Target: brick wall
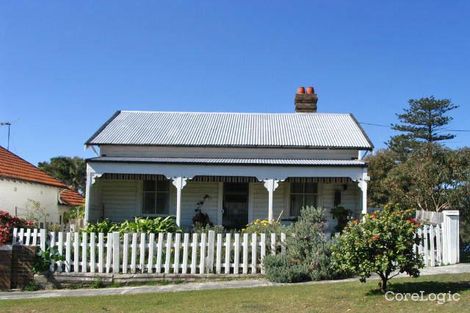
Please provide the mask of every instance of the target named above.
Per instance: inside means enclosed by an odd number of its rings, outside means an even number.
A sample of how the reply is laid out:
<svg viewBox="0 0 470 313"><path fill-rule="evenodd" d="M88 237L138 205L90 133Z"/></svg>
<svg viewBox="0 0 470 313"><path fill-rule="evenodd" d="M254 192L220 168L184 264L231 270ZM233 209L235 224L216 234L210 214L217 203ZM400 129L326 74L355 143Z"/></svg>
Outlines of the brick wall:
<svg viewBox="0 0 470 313"><path fill-rule="evenodd" d="M9 289L24 288L28 283L32 281L34 275L32 268L36 251L36 247L17 245L11 246L4 246L0 248L0 289Z"/></svg>
<svg viewBox="0 0 470 313"><path fill-rule="evenodd" d="M10 289L11 287L11 278L12 256L12 251L11 246L1 246L0 249L0 290Z"/></svg>

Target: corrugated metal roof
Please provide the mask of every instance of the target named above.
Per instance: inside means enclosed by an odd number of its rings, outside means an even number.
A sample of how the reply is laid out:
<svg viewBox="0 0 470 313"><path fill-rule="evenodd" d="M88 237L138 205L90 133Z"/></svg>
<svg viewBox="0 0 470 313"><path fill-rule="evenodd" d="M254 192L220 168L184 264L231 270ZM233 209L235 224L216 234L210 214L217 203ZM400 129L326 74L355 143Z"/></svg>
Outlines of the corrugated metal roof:
<svg viewBox="0 0 470 313"><path fill-rule="evenodd" d="M357 166L362 167L366 165L365 161L355 160L323 160L301 159L268 159L252 158L248 159L244 158L150 158L128 157L95 157L87 160L91 162L113 162L136 163L163 163L186 164L215 164L222 165L227 164L232 165L236 164L249 165L249 164L256 165L281 165L304 166Z"/></svg>
<svg viewBox="0 0 470 313"><path fill-rule="evenodd" d="M174 146L220 146L243 147L291 147L372 149L372 144L355 119L351 114L319 113L218 113L119 111L94 134L85 144L90 145L112 144L119 145L151 145Z"/></svg>

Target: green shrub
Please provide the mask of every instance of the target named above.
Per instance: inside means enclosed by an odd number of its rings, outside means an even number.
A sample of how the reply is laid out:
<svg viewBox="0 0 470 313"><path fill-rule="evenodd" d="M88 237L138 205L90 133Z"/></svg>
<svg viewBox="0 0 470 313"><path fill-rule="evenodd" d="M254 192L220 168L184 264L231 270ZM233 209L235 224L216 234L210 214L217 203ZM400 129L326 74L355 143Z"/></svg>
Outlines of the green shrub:
<svg viewBox="0 0 470 313"><path fill-rule="evenodd" d="M281 283L287 283L300 282L309 280L309 275L308 270L306 266L301 264L290 264L288 256L284 255L267 255L264 259L265 274L267 278L271 281Z"/></svg>
<svg viewBox="0 0 470 313"><path fill-rule="evenodd" d="M337 267L343 270L350 271L360 276L360 281L365 282L373 273L377 273L381 279L380 291L385 292L388 286L388 281L399 273L406 273L414 277L419 276L419 268L423 267L422 257L413 249L413 244L419 244L420 239L415 237L415 233L419 225L413 217L415 211L396 209L389 207L381 211L366 215L363 222L355 221L349 222L343 233L337 240L333 247L333 260Z"/></svg>
<svg viewBox="0 0 470 313"><path fill-rule="evenodd" d="M326 222L325 211L321 208L316 208L312 206L307 206L301 210L301 215L296 223L292 226L292 236L287 237L286 243L288 248L288 255L292 264L302 264L306 266L311 280L331 279L340 275L332 265L330 261L331 257L331 241L325 236Z"/></svg>
<svg viewBox="0 0 470 313"><path fill-rule="evenodd" d="M326 225L325 213L323 209L311 207L306 207L301 210L301 215L296 223L292 226L291 233L286 240L287 251L285 256L267 257L264 260L264 264L267 278L273 281L292 282L296 282L306 280L317 280L335 278L342 274L333 267L330 261L331 253L331 241L325 236L324 232Z"/></svg>

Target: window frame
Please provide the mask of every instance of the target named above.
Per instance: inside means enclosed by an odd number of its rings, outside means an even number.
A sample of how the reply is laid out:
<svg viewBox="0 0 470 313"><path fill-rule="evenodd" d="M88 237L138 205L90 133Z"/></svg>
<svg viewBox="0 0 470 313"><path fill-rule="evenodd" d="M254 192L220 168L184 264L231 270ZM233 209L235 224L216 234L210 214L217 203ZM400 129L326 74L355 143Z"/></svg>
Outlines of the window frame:
<svg viewBox="0 0 470 313"><path fill-rule="evenodd" d="M315 200L315 202L314 206L318 206L318 205L320 198L320 193L319 188L320 184L317 182L291 182L289 185L289 192L287 201L288 203L288 211L289 209L288 218L290 219L297 218L301 215L299 211L299 215L293 215L292 212L293 209L292 204L292 196L295 195L301 195L304 197L302 202L306 202L305 201L305 196L313 196ZM303 192L293 192L293 185L296 184L302 184L303 186L302 188ZM305 191L306 189L306 184L314 184L315 186L314 191L313 193L309 193Z"/></svg>
<svg viewBox="0 0 470 313"><path fill-rule="evenodd" d="M142 185L142 194L141 198L142 203L141 208L141 215L147 217L160 217L158 216L165 217L170 216L170 207L171 189L170 182L168 181L146 180L143 180ZM167 194L167 213L161 213L157 212L158 206L157 208L158 198L158 194ZM155 199L154 202L154 213L149 213L145 212L145 198L146 194L154 194ZM150 191L151 190L145 190L145 186L146 182L154 182L155 185L154 190ZM159 190L158 185L159 182L164 182L167 186L167 190Z"/></svg>

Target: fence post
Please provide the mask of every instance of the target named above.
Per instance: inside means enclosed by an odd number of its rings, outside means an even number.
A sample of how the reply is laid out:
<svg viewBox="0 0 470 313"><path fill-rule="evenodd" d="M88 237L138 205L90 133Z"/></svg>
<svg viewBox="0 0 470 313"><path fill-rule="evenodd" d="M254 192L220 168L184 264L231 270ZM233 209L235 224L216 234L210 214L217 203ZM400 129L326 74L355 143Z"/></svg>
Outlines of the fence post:
<svg viewBox="0 0 470 313"><path fill-rule="evenodd" d="M40 229L40 247L41 251L45 251L46 249L46 239L47 241L46 230L44 229Z"/></svg>
<svg viewBox="0 0 470 313"><path fill-rule="evenodd" d="M119 232L114 232L112 233L113 237L112 243L113 245L113 273L119 273L120 267L120 236Z"/></svg>
<svg viewBox="0 0 470 313"><path fill-rule="evenodd" d="M207 268L207 272L209 273L213 273L214 267L214 254L215 248L214 250L215 244L215 231L211 230L209 231L208 232L208 249Z"/></svg>
<svg viewBox="0 0 470 313"><path fill-rule="evenodd" d="M449 264L454 264L459 263L460 252L459 249L459 211L455 210L443 210L442 235L443 263L444 265Z"/></svg>
<svg viewBox="0 0 470 313"><path fill-rule="evenodd" d="M15 227L13 230L12 244L14 245L17 241L18 231L19 230Z"/></svg>

